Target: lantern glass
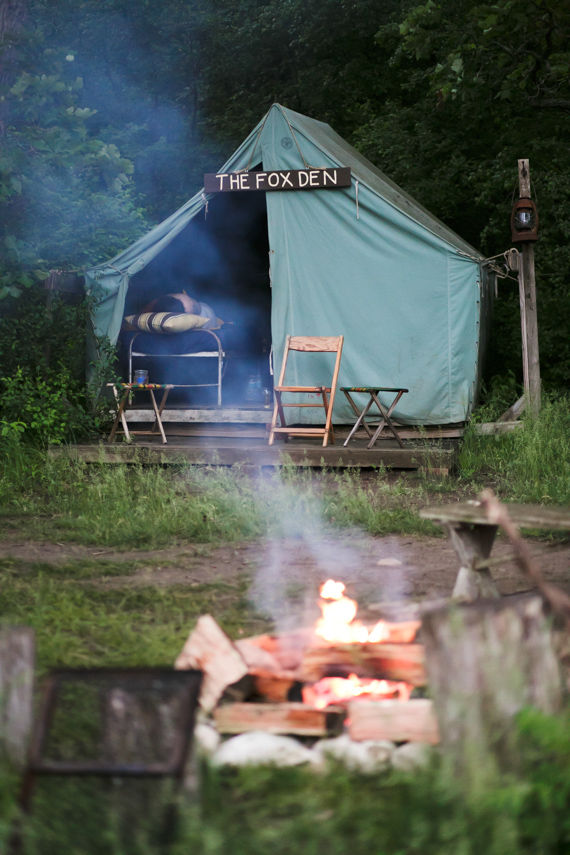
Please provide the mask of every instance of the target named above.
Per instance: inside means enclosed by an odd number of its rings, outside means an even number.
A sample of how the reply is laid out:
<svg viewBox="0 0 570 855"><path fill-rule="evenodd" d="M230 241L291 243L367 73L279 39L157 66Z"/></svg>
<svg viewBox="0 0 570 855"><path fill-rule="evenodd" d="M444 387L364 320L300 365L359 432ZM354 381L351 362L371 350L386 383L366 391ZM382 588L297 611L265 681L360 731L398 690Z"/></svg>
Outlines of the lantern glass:
<svg viewBox="0 0 570 855"><path fill-rule="evenodd" d="M533 230L535 226L536 222L534 211L531 209L527 208L517 210L515 216L515 227L519 230Z"/></svg>

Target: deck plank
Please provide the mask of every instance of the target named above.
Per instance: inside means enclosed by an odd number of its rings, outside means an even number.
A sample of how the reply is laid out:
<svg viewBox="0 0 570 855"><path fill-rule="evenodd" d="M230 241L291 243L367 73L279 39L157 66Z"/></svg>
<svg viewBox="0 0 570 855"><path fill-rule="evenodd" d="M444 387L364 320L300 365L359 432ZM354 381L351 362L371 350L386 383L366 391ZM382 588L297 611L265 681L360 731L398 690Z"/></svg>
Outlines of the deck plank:
<svg viewBox="0 0 570 855"><path fill-rule="evenodd" d="M398 447L376 447L370 450L356 446L345 448L338 444L323 448L320 444L291 443L269 446L262 441L235 439L222 439L209 443L199 438L189 437L182 441L170 441L165 445L153 442L117 443L110 445L106 443L79 444L66 447L54 447L49 451L52 456L69 454L90 463L146 462L183 463L229 466L236 465L259 467L266 466L278 467L290 463L297 466L310 467L353 468L381 467L403 469L415 469L426 467L447 471L453 467L454 450L413 446L402 449Z"/></svg>

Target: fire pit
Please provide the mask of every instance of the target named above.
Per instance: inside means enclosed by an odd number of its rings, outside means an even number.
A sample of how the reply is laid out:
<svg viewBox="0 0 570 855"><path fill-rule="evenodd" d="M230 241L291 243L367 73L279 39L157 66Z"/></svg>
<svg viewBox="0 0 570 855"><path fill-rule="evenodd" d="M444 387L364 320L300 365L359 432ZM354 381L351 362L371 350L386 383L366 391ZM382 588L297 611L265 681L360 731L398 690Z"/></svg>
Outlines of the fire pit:
<svg viewBox="0 0 570 855"><path fill-rule="evenodd" d="M430 700L412 695L425 685L424 648L416 641L420 620L366 622L358 619L358 603L347 595L344 583L329 579L319 589L320 616L314 627L273 635L268 634L231 642L210 615L200 617L175 663L175 668L200 668L205 675L200 702L203 712L210 714L220 734L232 735L255 731L315 739L347 732L351 740L389 740L395 743L410 741L434 744L438 741L437 725Z"/></svg>

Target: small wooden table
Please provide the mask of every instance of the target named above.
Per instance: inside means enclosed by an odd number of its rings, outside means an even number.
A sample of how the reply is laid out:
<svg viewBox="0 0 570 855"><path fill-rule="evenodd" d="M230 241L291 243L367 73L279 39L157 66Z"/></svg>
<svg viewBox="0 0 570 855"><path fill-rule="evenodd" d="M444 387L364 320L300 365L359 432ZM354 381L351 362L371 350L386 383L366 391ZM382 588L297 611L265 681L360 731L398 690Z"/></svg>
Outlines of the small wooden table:
<svg viewBox="0 0 570 855"><path fill-rule="evenodd" d="M478 501L446 505L439 507L430 507L420 510L420 517L439 523L447 530L452 544L460 560L460 567L451 598L464 601L473 601L479 598L499 598L500 594L497 588L489 568L512 560L513 556L509 555L494 559L490 557L498 526L488 520L486 513ZM506 504L510 518L517 527L549 530L570 531L570 510L533 505Z"/></svg>
<svg viewBox="0 0 570 855"><path fill-rule="evenodd" d="M410 390L403 388L379 387L341 387L341 390L345 395L358 419L344 443L345 448L359 428L363 426L370 438L367 448L372 449L385 425L391 430L401 448L405 447L390 418L393 411L403 394ZM373 435L365 419L373 403L379 409L381 419ZM350 393L364 393L369 395L369 399L362 411L359 411ZM387 411L377 397L380 392L393 393L395 396Z"/></svg>
<svg viewBox="0 0 570 855"><path fill-rule="evenodd" d="M109 444L114 442L119 423L122 423L125 438L129 441L132 435L156 435L157 426L162 437L163 444L168 444L162 423L161 417L169 391L174 388L174 384L156 384L148 383L144 384L130 383L108 383L107 386L112 388L118 407L116 417L108 439ZM148 391L152 401L155 417L151 430L129 430L124 410L130 394L137 391ZM157 405L154 390L163 389L163 394L159 405Z"/></svg>

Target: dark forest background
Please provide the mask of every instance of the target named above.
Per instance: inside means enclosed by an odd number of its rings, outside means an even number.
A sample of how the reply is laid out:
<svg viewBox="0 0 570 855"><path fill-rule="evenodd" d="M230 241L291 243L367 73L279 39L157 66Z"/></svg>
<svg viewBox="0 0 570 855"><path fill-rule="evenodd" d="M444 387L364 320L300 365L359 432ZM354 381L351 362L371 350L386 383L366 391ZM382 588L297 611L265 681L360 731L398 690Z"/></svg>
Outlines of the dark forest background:
<svg viewBox="0 0 570 855"><path fill-rule="evenodd" d="M51 269L77 269L109 258L153 224L168 215L202 186L203 172L217 169L275 101L328 123L389 176L488 257L510 247L509 216L517 184L517 158L530 157L533 192L540 214L540 240L536 249L541 358L545 388L570 387L570 6L566 0L502 0L489 6L463 0L443 0L419 5L399 0L53 0L0 0L0 314L26 298ZM507 279L500 282L487 374L520 379L520 323L517 282Z"/></svg>

